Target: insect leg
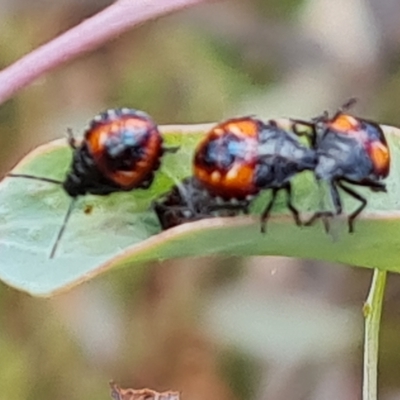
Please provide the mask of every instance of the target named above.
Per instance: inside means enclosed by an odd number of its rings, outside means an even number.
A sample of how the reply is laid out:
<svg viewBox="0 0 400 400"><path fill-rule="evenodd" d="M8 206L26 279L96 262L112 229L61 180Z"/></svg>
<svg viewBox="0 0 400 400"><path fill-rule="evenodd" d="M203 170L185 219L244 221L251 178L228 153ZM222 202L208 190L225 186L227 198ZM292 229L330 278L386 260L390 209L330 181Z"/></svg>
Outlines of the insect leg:
<svg viewBox="0 0 400 400"><path fill-rule="evenodd" d="M71 128L67 128L67 141L69 146L73 149L77 149L77 145L76 140L74 136L73 131Z"/></svg>
<svg viewBox="0 0 400 400"><path fill-rule="evenodd" d="M261 217L260 222L261 220L261 233L265 233L266 231L266 224L269 217L270 212L272 208L276 198L276 196L279 190L278 188L272 188L272 197L270 201L267 205L262 214Z"/></svg>
<svg viewBox="0 0 400 400"><path fill-rule="evenodd" d="M351 196L361 202L361 205L353 212L349 215L348 219L349 233L353 233L354 231L354 221L367 205L367 201L363 196L351 189L344 185L343 184L342 182L338 182L338 186L344 191Z"/></svg>
<svg viewBox="0 0 400 400"><path fill-rule="evenodd" d="M292 188L290 182L286 184L286 185L284 188L287 194L287 206L292 213L294 219L297 226L301 226L302 224L299 214L299 211L295 207L292 202Z"/></svg>
<svg viewBox="0 0 400 400"><path fill-rule="evenodd" d="M65 215L63 223L59 231L50 254L50 258L54 258L58 245L60 241L65 230L66 226L71 214L75 204L76 198L72 198L68 209L66 214Z"/></svg>
<svg viewBox="0 0 400 400"><path fill-rule="evenodd" d="M173 154L179 151L180 150L180 146L172 146L170 147L163 147L163 152L165 153L169 153Z"/></svg>
<svg viewBox="0 0 400 400"><path fill-rule="evenodd" d="M329 187L331 198L335 209L335 213L328 211L319 211L314 214L304 225L309 226L313 225L317 219L322 219L324 226L324 228L327 233L330 231L330 227L329 223L328 218L332 218L334 215L338 215L342 213L342 203L336 186L337 182L335 181L328 181L327 183Z"/></svg>

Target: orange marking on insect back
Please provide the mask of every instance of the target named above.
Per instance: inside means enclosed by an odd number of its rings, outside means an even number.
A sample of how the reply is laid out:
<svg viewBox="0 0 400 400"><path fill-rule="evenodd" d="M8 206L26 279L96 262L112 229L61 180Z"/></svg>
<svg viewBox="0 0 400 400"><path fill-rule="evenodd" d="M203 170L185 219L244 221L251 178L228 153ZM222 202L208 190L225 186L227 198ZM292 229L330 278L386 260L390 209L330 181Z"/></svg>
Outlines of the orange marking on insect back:
<svg viewBox="0 0 400 400"><path fill-rule="evenodd" d="M259 129L257 122L255 120L248 118L241 119L237 119L228 121L225 125L225 130L230 132L238 136L252 137L256 137L258 133Z"/></svg>
<svg viewBox="0 0 400 400"><path fill-rule="evenodd" d="M195 154L193 166L194 176L209 190L211 194L227 198L243 198L258 191L254 184L254 172L257 154L257 140L260 127L260 123L258 120L248 117L238 118L228 120L219 124L206 134L197 147ZM213 151L215 159L213 163L209 161L205 162L208 152L208 144L214 140L214 146ZM229 165L219 164L218 156L221 156L221 160L226 161L225 154L229 155L235 159ZM228 141L234 140L234 144ZM227 137L229 140L222 140Z"/></svg>
<svg viewBox="0 0 400 400"><path fill-rule="evenodd" d="M149 140L146 144L146 150L141 160L135 163L132 167L132 171L116 171L112 172L108 171L103 172L115 183L124 188L132 188L138 186L149 176L156 168L162 153L162 142L161 137L157 134L151 135Z"/></svg>
<svg viewBox="0 0 400 400"><path fill-rule="evenodd" d="M126 117L122 117L117 120L109 121L100 124L87 131L85 138L90 147L90 151L94 156L103 154L105 141L111 137L114 136L118 137L123 129L129 129L146 128L150 127L148 121L143 120L139 118L136 118L129 116Z"/></svg>
<svg viewBox="0 0 400 400"><path fill-rule="evenodd" d="M254 183L253 185L254 177L254 168L252 165L244 164L235 164L227 173L224 177L223 183L226 188L233 191L238 193L247 194L254 191Z"/></svg>
<svg viewBox="0 0 400 400"><path fill-rule="evenodd" d="M254 166L249 164L236 163L226 172L213 170L212 172L195 165L194 174L199 180L213 195L217 195L226 198L243 198L250 194L254 194L258 191L254 184Z"/></svg>
<svg viewBox="0 0 400 400"><path fill-rule="evenodd" d="M213 171L210 176L211 180L214 184L218 184L221 180L221 173L218 171Z"/></svg>
<svg viewBox="0 0 400 400"><path fill-rule="evenodd" d="M151 129L148 122L139 118L133 118L130 116L113 121L109 121L94 127L86 132L86 141L89 145L89 149L97 166L107 178L122 188L129 189L139 186L157 167L158 161L162 154L162 140L161 136L155 128L151 131L148 141L144 144L145 150L142 158L132 165L132 170L128 171L124 170L110 171L107 166L105 150L105 145L106 141L113 137L118 138L124 130L132 128L132 130L140 128Z"/></svg>
<svg viewBox="0 0 400 400"><path fill-rule="evenodd" d="M340 114L337 118L328 124L330 128L344 133L351 131L353 131L357 129L359 125L359 123L356 118L353 117L349 115L344 114Z"/></svg>
<svg viewBox="0 0 400 400"><path fill-rule="evenodd" d="M221 185L224 189L224 191L228 197L235 197L240 198L245 197L250 194L254 194L259 191L254 184L254 166L249 164L235 164L228 172L224 177L224 179Z"/></svg>
<svg viewBox="0 0 400 400"><path fill-rule="evenodd" d="M384 144L378 141L373 141L369 146L368 153L373 163L374 169L376 174L382 177L386 177L388 175L390 167L390 155L388 147Z"/></svg>

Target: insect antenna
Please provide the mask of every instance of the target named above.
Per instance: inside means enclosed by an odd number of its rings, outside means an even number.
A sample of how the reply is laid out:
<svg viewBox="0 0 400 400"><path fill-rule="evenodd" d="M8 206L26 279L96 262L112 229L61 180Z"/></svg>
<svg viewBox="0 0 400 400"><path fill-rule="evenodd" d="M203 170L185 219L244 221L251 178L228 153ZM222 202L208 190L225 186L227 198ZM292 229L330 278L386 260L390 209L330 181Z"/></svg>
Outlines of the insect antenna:
<svg viewBox="0 0 400 400"><path fill-rule="evenodd" d="M60 185L64 183L62 181L49 178L33 176L34 175L22 174L18 174L10 173L6 175L6 177L23 178L41 181L55 184L59 184Z"/></svg>
<svg viewBox="0 0 400 400"><path fill-rule="evenodd" d="M358 100L356 97L352 97L344 103L338 110L331 119L334 120L340 116L342 114L347 112L353 107L354 107Z"/></svg>
<svg viewBox="0 0 400 400"><path fill-rule="evenodd" d="M339 110L342 112L348 111L350 109L358 102L358 98L355 97L351 97L341 106Z"/></svg>
<svg viewBox="0 0 400 400"><path fill-rule="evenodd" d="M61 238L64 232L75 203L76 198L73 198L70 204L66 214L62 225L59 231L55 242L53 246L50 254L50 258L54 258L54 256ZM6 175L7 177L20 178L30 179L35 180L61 185L63 184L63 181L43 177L39 177L31 175L25 174L18 174L10 173Z"/></svg>
<svg viewBox="0 0 400 400"><path fill-rule="evenodd" d="M70 203L69 207L65 215L64 220L61 227L59 231L56 239L53 245L50 255L50 259L54 258L58 245L62 237L71 214L75 204L76 198L73 198Z"/></svg>

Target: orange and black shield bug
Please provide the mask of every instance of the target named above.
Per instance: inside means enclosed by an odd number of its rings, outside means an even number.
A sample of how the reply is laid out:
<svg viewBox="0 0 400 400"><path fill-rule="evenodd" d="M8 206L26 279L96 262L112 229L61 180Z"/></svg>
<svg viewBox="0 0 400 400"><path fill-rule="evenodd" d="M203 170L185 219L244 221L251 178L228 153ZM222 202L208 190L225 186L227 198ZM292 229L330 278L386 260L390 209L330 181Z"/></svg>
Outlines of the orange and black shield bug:
<svg viewBox="0 0 400 400"><path fill-rule="evenodd" d="M85 131L82 142L78 145L70 130L68 142L73 151L73 156L70 168L64 181L59 181L51 179L22 174L10 174L8 176L34 179L62 185L67 194L72 198L70 205L51 251L50 258L53 258L73 208L75 199L79 196L87 194L100 195L107 195L111 193L149 187L154 179L154 174L160 165L160 159L165 151L176 151L176 147L170 149L163 147L163 140L156 124L148 114L134 109L122 108L118 109L110 109L94 117Z"/></svg>
<svg viewBox="0 0 400 400"><path fill-rule="evenodd" d="M323 211L317 211L305 225L311 225L319 218L323 218L326 230L330 229L326 218L341 214L343 209L342 202L339 192L340 189L361 203L348 217L349 232L354 232L354 221L367 205L367 200L349 185L365 186L374 191L386 192L386 186L382 181L388 176L390 169L390 151L382 129L376 122L356 117L348 114L348 109L355 103L355 99L351 99L331 117L326 113L309 122L293 120L294 132L298 131L300 126L305 125L311 128L310 134L312 146L316 152L318 161L314 171L317 181L323 181L327 182L335 212Z"/></svg>
<svg viewBox="0 0 400 400"><path fill-rule="evenodd" d="M240 200L245 199L249 200L264 190L272 189L272 198L265 208L261 216L261 231L264 232L269 215L279 190L285 190L287 194L287 205L292 213L297 225L301 225L299 213L292 203L292 193L291 180L293 176L305 170L314 170L316 163L315 151L302 144L295 134L282 128L277 121L272 120L267 123L252 117L244 117L227 120L217 125L205 136L196 149L193 164L194 175L205 187L211 195L220 197L225 200L234 199Z"/></svg>

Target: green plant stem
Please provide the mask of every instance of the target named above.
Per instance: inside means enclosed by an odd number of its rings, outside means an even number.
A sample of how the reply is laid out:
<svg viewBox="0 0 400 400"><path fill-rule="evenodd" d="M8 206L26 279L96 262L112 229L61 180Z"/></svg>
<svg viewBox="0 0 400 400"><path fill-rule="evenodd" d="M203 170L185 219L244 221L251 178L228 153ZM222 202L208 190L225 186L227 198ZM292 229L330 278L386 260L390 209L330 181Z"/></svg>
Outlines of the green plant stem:
<svg viewBox="0 0 400 400"><path fill-rule="evenodd" d="M379 335L382 307L387 275L387 271L375 269L373 275L371 287L365 304L363 309L365 321L364 348L364 360L363 383L363 400L377 400L378 363Z"/></svg>

